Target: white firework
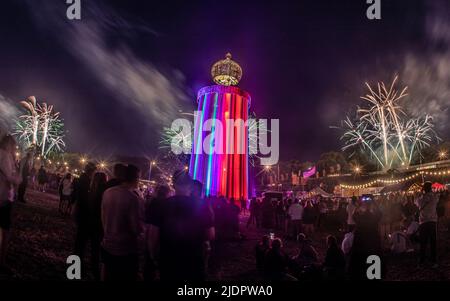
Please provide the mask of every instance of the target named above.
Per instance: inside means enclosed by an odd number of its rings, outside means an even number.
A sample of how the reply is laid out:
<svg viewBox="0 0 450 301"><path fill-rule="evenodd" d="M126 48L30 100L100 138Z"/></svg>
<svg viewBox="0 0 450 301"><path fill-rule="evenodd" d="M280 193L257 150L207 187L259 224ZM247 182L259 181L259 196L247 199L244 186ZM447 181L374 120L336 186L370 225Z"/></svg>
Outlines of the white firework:
<svg viewBox="0 0 450 301"><path fill-rule="evenodd" d="M406 96L407 86L401 90L396 90L395 87L398 77L395 77L388 90L383 82L377 84L377 89L373 89L368 83L365 83L370 92L361 98L367 101L366 106L357 110L358 116L356 120L352 121L348 116L342 122L345 132L341 138L344 142L343 150L359 147L364 151L368 152L371 157L375 159L382 169L388 169L399 163L404 166L410 165L416 153L421 157L421 150L425 147L429 146L433 139L439 139L436 135L431 116L427 115L423 117L415 118L409 118L407 114L399 104L399 100Z"/></svg>
<svg viewBox="0 0 450 301"><path fill-rule="evenodd" d="M25 148L28 148L33 146L39 149L40 155L45 158L54 153L62 152L65 146L64 137L64 125L60 117L59 111L54 113L53 106L46 104L48 103L39 104L34 96L33 96L24 101L21 102L22 107L26 109L27 113L18 117L16 124L14 133Z"/></svg>

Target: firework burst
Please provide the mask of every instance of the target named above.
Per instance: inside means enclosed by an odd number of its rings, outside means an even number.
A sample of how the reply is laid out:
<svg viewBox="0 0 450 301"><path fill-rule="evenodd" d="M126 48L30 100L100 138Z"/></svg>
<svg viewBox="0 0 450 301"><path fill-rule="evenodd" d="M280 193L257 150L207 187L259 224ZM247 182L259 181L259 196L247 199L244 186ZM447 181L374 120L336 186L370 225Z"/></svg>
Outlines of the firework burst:
<svg viewBox="0 0 450 301"><path fill-rule="evenodd" d="M367 102L364 107L358 108L356 121L352 121L348 116L341 122L345 131L341 138L344 142L343 150L351 149L357 147L368 153L371 157L375 159L382 169L388 169L397 164L407 166L411 164L415 154L421 155L421 150L425 147L429 146L434 139L439 139L436 135L431 115L427 115L423 117L415 118L409 118L407 114L399 103L400 100L407 96L407 86L400 91L395 88L398 78L395 77L388 89L383 82L377 84L377 88L372 88L367 82L366 85L369 91L367 95L360 97Z"/></svg>
<svg viewBox="0 0 450 301"><path fill-rule="evenodd" d="M183 129L175 130L168 127L164 127L161 136L159 144L159 148L167 152L166 156L174 159L181 164L186 164L189 160L193 145L194 133L193 121L190 121L191 125L191 131L187 134ZM255 166L257 157L258 159L258 135L270 133L267 126L267 122L261 122L256 116L255 112L252 112L248 121L248 136L249 158L251 166ZM183 115L188 116L193 120L194 114L183 113Z"/></svg>
<svg viewBox="0 0 450 301"><path fill-rule="evenodd" d="M18 138L21 144L26 148L34 146L40 150L40 155L45 158L51 154L61 152L65 146L64 137L64 125L60 117L59 112L54 112L53 106L43 103L42 105L37 102L35 97L31 96L25 101L21 102L22 107L26 109L27 113L19 117L16 123L14 133Z"/></svg>

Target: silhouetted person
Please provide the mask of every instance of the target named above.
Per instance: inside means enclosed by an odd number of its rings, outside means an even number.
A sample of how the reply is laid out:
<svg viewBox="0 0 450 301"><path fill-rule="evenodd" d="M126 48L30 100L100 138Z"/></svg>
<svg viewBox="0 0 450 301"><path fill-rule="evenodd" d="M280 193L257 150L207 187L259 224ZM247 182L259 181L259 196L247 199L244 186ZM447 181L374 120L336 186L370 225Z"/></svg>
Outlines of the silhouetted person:
<svg viewBox="0 0 450 301"><path fill-rule="evenodd" d="M237 199L231 198L227 208L228 228L230 232L229 233L229 238L234 239L240 238L239 237L239 218L240 210Z"/></svg>
<svg viewBox="0 0 450 301"><path fill-rule="evenodd" d="M145 209L145 218L147 242L148 243L150 242L149 238L152 221L157 220L162 213L162 206L169 196L170 190L168 186L164 185L160 185L156 188L154 197L149 200L146 204ZM147 245L146 254L146 258L144 272L144 280L149 281L155 280L156 275L156 266L149 256L149 252L152 246Z"/></svg>
<svg viewBox="0 0 450 301"><path fill-rule="evenodd" d="M72 175L69 173L64 176L64 177L61 181L58 188L60 200L58 210L62 213L69 213L71 209L72 198L73 192L73 186Z"/></svg>
<svg viewBox="0 0 450 301"><path fill-rule="evenodd" d="M10 273L9 269L5 266L6 262L6 254L9 242L9 236L11 225L11 215L12 203L14 200L14 196L15 188L21 183L21 178L16 169L14 154L16 146L16 142L12 136L8 135L0 139L0 232L0 272Z"/></svg>
<svg viewBox="0 0 450 301"><path fill-rule="evenodd" d="M307 234L311 234L314 233L314 226L316 222L317 214L317 212L313 205L311 201L307 201L303 212L303 218L302 222L303 232Z"/></svg>
<svg viewBox="0 0 450 301"><path fill-rule="evenodd" d="M247 200L243 197L241 197L240 200L240 207L242 208L240 208L243 214L245 214L247 211Z"/></svg>
<svg viewBox="0 0 450 301"><path fill-rule="evenodd" d="M84 253L86 245L90 237L89 228L90 230L89 211L89 195L92 177L96 169L95 164L90 162L85 167L84 171L79 178L74 181L74 190L73 195L75 204L74 219L75 219L76 231L74 254L79 256L80 258L84 258Z"/></svg>
<svg viewBox="0 0 450 301"><path fill-rule="evenodd" d="M264 197L262 202L261 209L262 223L262 227L268 229L272 229L274 225L274 209L271 201L268 197Z"/></svg>
<svg viewBox="0 0 450 301"><path fill-rule="evenodd" d="M301 270L302 270L307 266L312 265L318 263L318 254L314 247L312 246L311 241L312 240L307 239L305 234L301 233L297 237L299 249L298 250L298 254L293 257L293 259L300 269Z"/></svg>
<svg viewBox="0 0 450 301"><path fill-rule="evenodd" d="M295 199L293 203L289 206L288 211L288 213L290 220L293 233L293 239L297 239L297 237L302 230L302 222L304 209L302 205L300 203L298 199Z"/></svg>
<svg viewBox="0 0 450 301"><path fill-rule="evenodd" d="M215 230L217 234L217 239L218 241L222 241L226 239L228 235L228 228L227 211L228 205L225 197L221 196L222 197L219 197L213 209L214 210L214 214L215 220L214 219Z"/></svg>
<svg viewBox="0 0 450 301"><path fill-rule="evenodd" d="M445 226L446 203L448 199L448 192L447 190L445 191L441 191L441 192L437 194L438 198L438 202L436 210L438 219L437 222L437 228L438 232L439 230L442 226L446 227Z"/></svg>
<svg viewBox="0 0 450 301"><path fill-rule="evenodd" d="M45 192L48 180L48 176L46 171L43 166L42 165L38 171L37 180L38 178L38 186L40 191Z"/></svg>
<svg viewBox="0 0 450 301"><path fill-rule="evenodd" d="M289 259L287 255L282 251L282 244L281 239L277 238L272 241L271 247L266 253L264 264L264 272L266 279L276 281L285 280L288 278L292 278L292 276L288 275L287 271L289 263Z"/></svg>
<svg viewBox="0 0 450 301"><path fill-rule="evenodd" d="M200 205L200 210L206 211L200 214L203 216L211 216L214 221L214 212L212 208L211 200L210 198L204 199L202 196L203 184L197 180L193 180L191 195L194 199L196 203ZM205 241L203 247L204 266L204 270L205 276L207 272L212 251L212 246L215 241Z"/></svg>
<svg viewBox="0 0 450 301"><path fill-rule="evenodd" d="M156 188L154 197L150 199L150 201L146 204L145 211L145 222L150 225L152 221L158 218L162 213L161 214L162 207L164 203L169 196L170 192L170 188L168 186L164 185L160 185Z"/></svg>
<svg viewBox="0 0 450 301"><path fill-rule="evenodd" d="M381 259L381 241L378 229L381 218L381 212L371 203L364 202L354 215L355 227L353 243L349 259L349 275L352 280L367 280L366 272L367 270L367 264L366 262L369 255L378 255Z"/></svg>
<svg viewBox="0 0 450 301"><path fill-rule="evenodd" d="M318 209L317 225L317 229L322 228L327 215L327 208L328 210L327 202L324 200L322 198L318 204L317 211Z"/></svg>
<svg viewBox="0 0 450 301"><path fill-rule="evenodd" d="M259 212L258 214L257 210L258 212L258 203L256 198L254 196L250 201L250 209L249 207L250 214L249 218L247 222L247 229L251 224L255 224L258 228L258 224L257 220Z"/></svg>
<svg viewBox="0 0 450 301"><path fill-rule="evenodd" d="M101 207L103 194L105 190L107 179L106 174L102 172L96 172L93 177L89 194L88 215L89 221L89 225L88 234L90 242L91 250L91 262L93 274L96 280L100 280L100 246L103 235L103 232L101 218Z"/></svg>
<svg viewBox="0 0 450 301"><path fill-rule="evenodd" d="M354 230L355 226L354 214L355 214L357 207L357 198L354 196L353 196L348 204L346 208L347 216L347 230L348 232L352 232Z"/></svg>
<svg viewBox="0 0 450 301"><path fill-rule="evenodd" d="M107 189L120 185L124 180L127 169L127 166L123 164L119 163L118 163L114 165L113 170L113 178L109 180L108 181L106 184L106 189Z"/></svg>
<svg viewBox="0 0 450 301"><path fill-rule="evenodd" d="M203 249L205 241L212 241L214 238L214 223L213 218L207 210L202 210L202 208L191 195L192 189L192 181L188 174L183 171L178 171L174 173L173 180L175 191L175 195L167 199L163 206L161 214L152 221L150 233L151 259L159 261L160 273L161 280L165 281L170 280L180 281L183 280L205 280L204 256Z"/></svg>
<svg viewBox="0 0 450 301"><path fill-rule="evenodd" d="M133 281L137 280L139 265L139 248L144 231L144 208L143 201L136 192L139 182L139 169L133 165L128 165L122 182L120 185L107 189L103 194L101 210L101 217L103 229L103 239L101 244L102 250L102 258L104 265L104 276L106 281Z"/></svg>
<svg viewBox="0 0 450 301"><path fill-rule="evenodd" d="M343 251L338 246L336 238L333 236L327 236L327 246L328 248L326 253L325 260L323 266L325 274L327 279L340 279L344 278L346 261Z"/></svg>
<svg viewBox="0 0 450 301"><path fill-rule="evenodd" d="M20 170L21 182L18 188L17 196L17 200L24 203L26 202L25 197L26 190L28 185L28 179L30 175L31 167L33 159L34 152L33 150L29 150L26 155L20 162Z"/></svg>
<svg viewBox="0 0 450 301"><path fill-rule="evenodd" d="M275 208L275 214L276 228L278 229L282 229L284 228L285 214L286 214L285 211L284 202L285 201L281 200L277 202Z"/></svg>
<svg viewBox="0 0 450 301"><path fill-rule="evenodd" d="M417 201L419 209L419 220L420 258L420 262L421 264L425 263L426 257L426 251L429 244L430 248L430 260L436 267L437 263L437 250L436 252L437 244L437 221L438 217L436 208L439 200L437 195L432 192L432 182L425 182L423 186L423 194Z"/></svg>
<svg viewBox="0 0 450 301"><path fill-rule="evenodd" d="M339 226L339 230L343 231L348 230L347 219L347 215L346 204L344 203L340 203L339 205L338 203L338 208L336 214ZM354 229L354 226L353 227Z"/></svg>
<svg viewBox="0 0 450 301"><path fill-rule="evenodd" d="M402 214L403 214L405 219L408 219L413 216L417 211L417 207L414 203L414 199L412 197L408 197L405 203L403 204L402 209Z"/></svg>

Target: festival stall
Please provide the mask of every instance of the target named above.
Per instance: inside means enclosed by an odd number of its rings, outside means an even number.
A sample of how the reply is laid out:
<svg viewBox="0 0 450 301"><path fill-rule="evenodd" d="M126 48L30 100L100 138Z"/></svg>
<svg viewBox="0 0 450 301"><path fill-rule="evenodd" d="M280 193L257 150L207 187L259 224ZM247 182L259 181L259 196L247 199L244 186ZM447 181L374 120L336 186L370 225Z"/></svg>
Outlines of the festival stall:
<svg viewBox="0 0 450 301"><path fill-rule="evenodd" d="M432 189L435 191L440 191L446 189L446 186L443 184L436 182L432 184Z"/></svg>
<svg viewBox="0 0 450 301"><path fill-rule="evenodd" d="M421 185L417 183L413 183L407 190L407 193L416 193L421 191L422 190L422 186Z"/></svg>

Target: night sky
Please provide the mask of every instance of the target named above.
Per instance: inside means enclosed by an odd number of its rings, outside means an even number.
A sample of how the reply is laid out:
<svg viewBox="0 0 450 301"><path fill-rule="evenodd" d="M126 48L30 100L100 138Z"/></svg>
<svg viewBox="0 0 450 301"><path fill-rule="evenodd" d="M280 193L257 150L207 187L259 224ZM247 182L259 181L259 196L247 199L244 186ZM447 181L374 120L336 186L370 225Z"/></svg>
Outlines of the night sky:
<svg viewBox="0 0 450 301"><path fill-rule="evenodd" d="M103 155L148 155L156 153L162 128L180 115L179 110L187 111L195 109L196 90L211 83L210 66L230 51L245 73L239 86L252 94L252 110L261 118L280 118L281 159L317 160L321 152L340 149L339 132L329 127L338 124L345 114L360 104L359 96L364 93L364 81L390 81L394 74L399 74L401 82L410 86L410 96L404 103L413 115L425 112L434 114L440 137L450 137L447 127L450 79L448 1L382 0L382 20L366 19L366 0L294 1L104 1L82 0L82 21L67 21L65 0L7 0L0 3L0 102L17 102L31 95L53 104L61 113L66 125L68 150Z"/></svg>

